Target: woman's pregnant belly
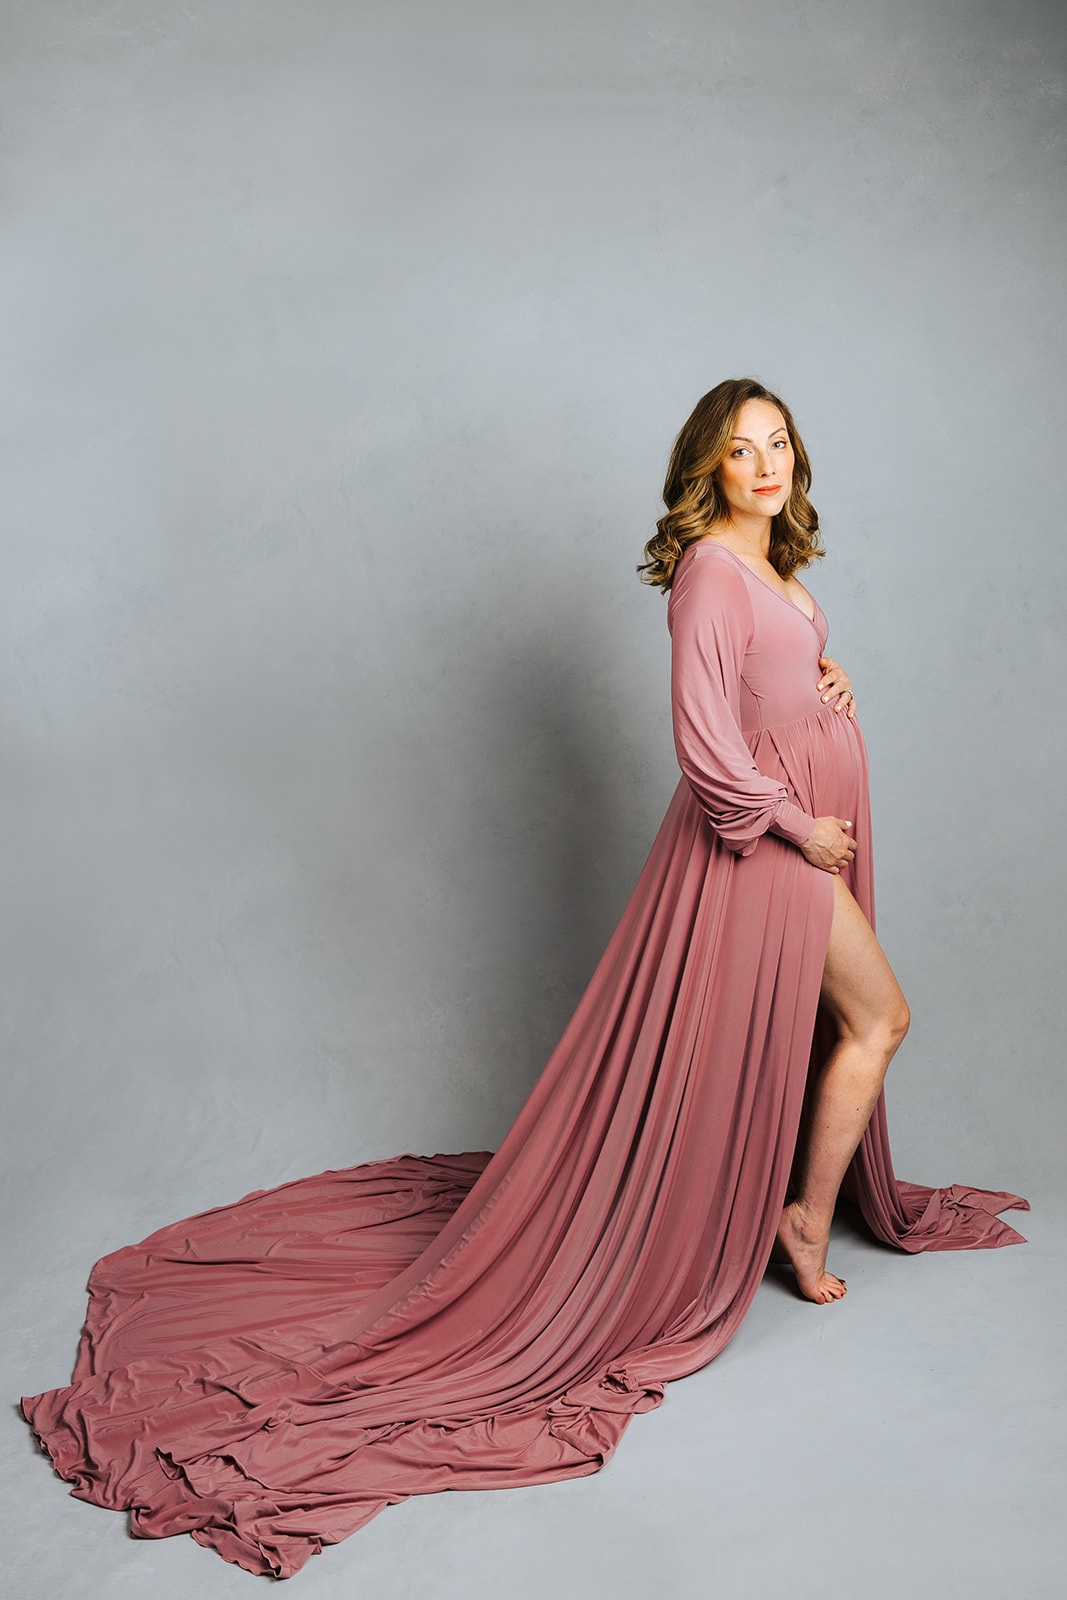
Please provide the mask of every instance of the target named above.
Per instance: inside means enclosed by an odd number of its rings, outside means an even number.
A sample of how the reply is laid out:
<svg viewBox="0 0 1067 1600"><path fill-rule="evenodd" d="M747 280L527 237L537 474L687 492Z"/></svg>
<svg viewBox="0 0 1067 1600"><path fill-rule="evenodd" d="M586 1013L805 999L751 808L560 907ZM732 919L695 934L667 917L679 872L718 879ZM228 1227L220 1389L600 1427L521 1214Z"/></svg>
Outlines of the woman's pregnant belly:
<svg viewBox="0 0 1067 1600"><path fill-rule="evenodd" d="M832 815L852 820L854 827L848 831L861 844L866 842L869 829L869 770L866 746L858 721L820 702L818 709L796 720L762 729L748 736L748 744L759 772L785 784L793 801L814 817Z"/></svg>

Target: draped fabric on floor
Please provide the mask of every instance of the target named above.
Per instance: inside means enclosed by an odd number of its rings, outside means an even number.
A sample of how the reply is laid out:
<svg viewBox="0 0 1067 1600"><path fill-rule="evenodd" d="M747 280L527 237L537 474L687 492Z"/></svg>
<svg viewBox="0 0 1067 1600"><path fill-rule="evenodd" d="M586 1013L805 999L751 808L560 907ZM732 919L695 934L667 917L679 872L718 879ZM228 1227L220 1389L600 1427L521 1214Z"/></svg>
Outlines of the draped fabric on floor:
<svg viewBox="0 0 1067 1600"><path fill-rule="evenodd" d="M690 780L680 782L625 913L560 1043L498 1151L380 1161L293 1182L173 1225L100 1261L91 1278L89 1314L72 1385L23 1401L24 1412L76 1496L130 1510L133 1533L148 1538L184 1532L252 1572L291 1576L322 1544L342 1540L388 1504L428 1491L528 1485L595 1472L613 1452L632 1416L659 1405L667 1382L707 1364L740 1326L763 1274L786 1197L810 1066L817 1070L831 1042L818 996L834 906L833 877L812 867L789 837L765 830L757 846L724 843ZM807 813L850 816L864 845L846 879L873 927L873 885L865 759L859 730L822 705L800 718L745 736L759 772L789 796L783 828ZM1027 1202L1011 1194L899 1184L892 1171L882 1100L850 1169L848 1185L876 1237L909 1251L1003 1245L1020 1239L995 1213ZM822 644L805 618L809 652Z"/></svg>

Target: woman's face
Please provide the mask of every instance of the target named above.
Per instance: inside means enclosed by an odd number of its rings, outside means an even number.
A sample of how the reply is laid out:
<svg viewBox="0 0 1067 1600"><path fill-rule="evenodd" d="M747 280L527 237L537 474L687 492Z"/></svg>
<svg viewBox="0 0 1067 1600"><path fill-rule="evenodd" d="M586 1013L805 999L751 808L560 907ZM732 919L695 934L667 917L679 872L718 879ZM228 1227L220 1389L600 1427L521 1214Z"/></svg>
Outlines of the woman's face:
<svg viewBox="0 0 1067 1600"><path fill-rule="evenodd" d="M791 489L795 457L784 418L776 406L761 400L749 400L741 407L726 456L718 470L718 480L732 517L774 516L785 507Z"/></svg>

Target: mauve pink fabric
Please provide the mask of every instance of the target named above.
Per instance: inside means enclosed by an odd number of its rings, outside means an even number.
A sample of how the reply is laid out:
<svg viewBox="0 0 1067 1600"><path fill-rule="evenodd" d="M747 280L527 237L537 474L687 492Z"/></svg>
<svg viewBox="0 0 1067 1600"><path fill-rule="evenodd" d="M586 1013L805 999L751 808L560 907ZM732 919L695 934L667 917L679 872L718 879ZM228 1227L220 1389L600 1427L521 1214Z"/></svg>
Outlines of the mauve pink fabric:
<svg viewBox="0 0 1067 1600"><path fill-rule="evenodd" d="M788 1185L809 1068L824 1059L833 1033L817 1002L835 895L831 875L810 866L799 849L820 814L852 818L859 850L844 878L874 926L867 756L858 723L822 704L816 686L827 633L724 546L706 541L685 552L669 601L675 734L683 775L623 917L559 1045L496 1155L405 1156L300 1180L180 1222L102 1260L91 1275L89 1313L71 1386L22 1401L24 1412L77 1497L130 1511L134 1534L154 1538L185 1531L251 1572L290 1576L324 1543L341 1540L390 1503L437 1489L509 1487L591 1474L612 1454L632 1415L659 1405L665 1383L707 1364L738 1329L764 1271ZM1028 1205L1020 1197L957 1186L934 1191L894 1179L881 1100L845 1182L877 1238L910 1251L1004 1245L1021 1239L995 1213Z"/></svg>

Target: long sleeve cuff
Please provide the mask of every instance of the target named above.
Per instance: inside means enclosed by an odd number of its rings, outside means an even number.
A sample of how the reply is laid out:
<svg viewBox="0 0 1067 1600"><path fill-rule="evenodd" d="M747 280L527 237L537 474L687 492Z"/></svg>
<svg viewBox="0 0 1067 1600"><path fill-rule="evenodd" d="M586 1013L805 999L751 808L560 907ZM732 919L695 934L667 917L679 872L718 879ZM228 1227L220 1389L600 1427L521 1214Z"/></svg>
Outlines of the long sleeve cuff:
<svg viewBox="0 0 1067 1600"><path fill-rule="evenodd" d="M811 838L816 826L816 819L786 799L779 801L774 817L768 826L768 830L799 846L805 843Z"/></svg>

